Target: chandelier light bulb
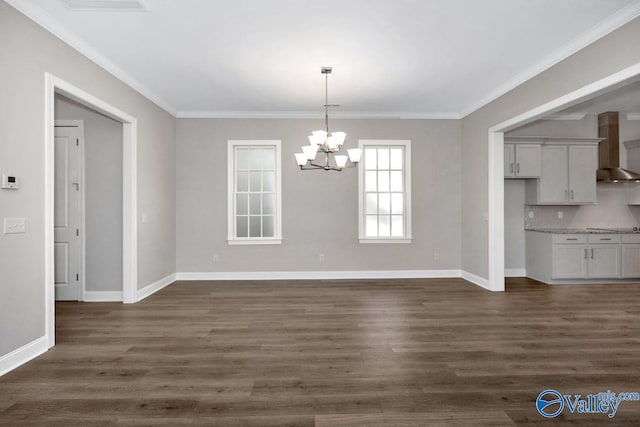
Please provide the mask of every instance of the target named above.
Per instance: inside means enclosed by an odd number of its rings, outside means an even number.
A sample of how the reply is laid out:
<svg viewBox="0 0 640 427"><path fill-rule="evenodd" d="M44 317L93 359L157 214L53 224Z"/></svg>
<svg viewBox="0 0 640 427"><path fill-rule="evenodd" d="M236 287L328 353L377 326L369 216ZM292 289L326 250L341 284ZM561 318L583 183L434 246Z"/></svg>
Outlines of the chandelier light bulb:
<svg viewBox="0 0 640 427"><path fill-rule="evenodd" d="M362 153L362 149L358 148L354 148L352 149L348 149L347 151L350 161L355 164L356 163L360 162L361 157Z"/></svg>
<svg viewBox="0 0 640 427"><path fill-rule="evenodd" d="M346 166L348 158L348 156L344 155L336 155L335 158L337 168L342 169Z"/></svg>
<svg viewBox="0 0 640 427"><path fill-rule="evenodd" d="M298 165L300 166L304 166L307 162L307 157L305 153L304 152L302 153L295 153L295 157Z"/></svg>
<svg viewBox="0 0 640 427"><path fill-rule="evenodd" d="M346 134L345 132L340 131L338 132L332 132L332 137L336 145L341 146L343 145L345 140Z"/></svg>
<svg viewBox="0 0 640 427"><path fill-rule="evenodd" d="M308 160L315 160L317 153L318 149L318 145L312 144L313 145L303 146L302 148L303 152Z"/></svg>

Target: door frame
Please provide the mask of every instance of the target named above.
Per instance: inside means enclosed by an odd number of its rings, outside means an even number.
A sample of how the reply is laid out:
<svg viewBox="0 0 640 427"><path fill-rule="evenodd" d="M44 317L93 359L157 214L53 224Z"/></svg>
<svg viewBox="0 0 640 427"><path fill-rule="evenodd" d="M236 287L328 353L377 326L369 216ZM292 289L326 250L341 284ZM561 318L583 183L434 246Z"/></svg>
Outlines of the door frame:
<svg viewBox="0 0 640 427"><path fill-rule="evenodd" d="M85 185L86 181L85 176L84 120L54 120L54 136L55 138L55 127L77 127L81 134L80 138L81 142L78 146L80 162L79 166L80 184L79 188L80 208L79 235L80 233L80 282L81 286L78 287L78 301L85 301L85 282L86 276L85 272L86 262L86 254L85 250L86 246L86 224L85 217L86 211L85 200ZM54 272L54 281L55 279L55 270ZM55 152L54 154L54 162L55 160ZM54 203L55 201L55 193L54 195ZM54 288L55 291L55 283ZM54 297L55 300L55 292Z"/></svg>
<svg viewBox="0 0 640 427"><path fill-rule="evenodd" d="M488 258L488 289L492 291L505 291L504 237L504 133L511 130L590 99L616 88L640 80L640 63L638 63L566 94L491 127L488 130L488 217L489 221Z"/></svg>
<svg viewBox="0 0 640 427"><path fill-rule="evenodd" d="M44 116L44 178L45 198L44 202L45 290L45 332L49 348L55 345L55 314L53 229L54 219L54 157L55 93L60 94L107 116L123 124L123 303L133 303L137 301L137 119L104 101L49 73L45 73L44 78L45 89Z"/></svg>

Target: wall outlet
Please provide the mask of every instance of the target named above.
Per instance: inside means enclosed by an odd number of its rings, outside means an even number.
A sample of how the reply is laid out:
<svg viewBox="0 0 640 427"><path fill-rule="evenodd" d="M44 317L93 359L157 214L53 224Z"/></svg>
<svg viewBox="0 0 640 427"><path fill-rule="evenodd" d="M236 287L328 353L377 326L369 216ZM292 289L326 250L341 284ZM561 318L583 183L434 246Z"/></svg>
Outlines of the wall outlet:
<svg viewBox="0 0 640 427"><path fill-rule="evenodd" d="M535 215L535 212L533 211L529 211L528 214L528 218L533 219Z"/></svg>
<svg viewBox="0 0 640 427"><path fill-rule="evenodd" d="M319 254L319 262L324 262L325 260L325 255L323 254Z"/></svg>
<svg viewBox="0 0 640 427"><path fill-rule="evenodd" d="M563 217L563 211L558 211L558 213L557 214L559 219L562 219Z"/></svg>
<svg viewBox="0 0 640 427"><path fill-rule="evenodd" d="M218 254L214 254L212 258L213 262L218 262L219 260L219 256Z"/></svg>
<svg viewBox="0 0 640 427"><path fill-rule="evenodd" d="M4 218L4 234L10 234L25 233L26 229L25 218Z"/></svg>

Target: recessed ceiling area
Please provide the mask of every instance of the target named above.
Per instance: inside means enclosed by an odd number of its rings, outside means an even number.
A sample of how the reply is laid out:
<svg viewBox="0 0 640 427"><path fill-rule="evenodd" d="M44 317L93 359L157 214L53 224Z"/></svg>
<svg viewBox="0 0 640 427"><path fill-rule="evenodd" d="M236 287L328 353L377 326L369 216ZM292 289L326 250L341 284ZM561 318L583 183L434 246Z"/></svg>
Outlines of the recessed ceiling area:
<svg viewBox="0 0 640 427"><path fill-rule="evenodd" d="M640 14L639 0L381 0L143 0L146 11L74 10L68 7L69 0L7 0L11 4L177 117L305 116L321 114L324 97L324 79L319 70L322 65L334 66L330 81L329 101L341 105L335 116L354 117L462 117Z"/></svg>

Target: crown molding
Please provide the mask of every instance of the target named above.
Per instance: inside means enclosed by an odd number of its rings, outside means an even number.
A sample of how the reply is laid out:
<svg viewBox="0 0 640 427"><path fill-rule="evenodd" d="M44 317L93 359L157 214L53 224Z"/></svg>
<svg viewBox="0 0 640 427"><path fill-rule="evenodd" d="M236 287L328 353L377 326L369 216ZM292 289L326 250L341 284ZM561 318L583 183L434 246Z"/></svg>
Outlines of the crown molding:
<svg viewBox="0 0 640 427"><path fill-rule="evenodd" d="M177 118L206 118L229 119L320 119L324 117L323 113L319 111L210 111L179 111L175 114ZM377 112L354 111L350 112L341 112L331 113L331 119L407 119L454 120L461 119L460 114L453 112Z"/></svg>
<svg viewBox="0 0 640 427"><path fill-rule="evenodd" d="M621 9L596 25L589 30L575 38L534 65L503 84L476 102L471 104L460 112L461 119L465 117L488 104L555 65L577 52L636 18L640 15L640 0L637 0Z"/></svg>
<svg viewBox="0 0 640 427"><path fill-rule="evenodd" d="M124 71L99 53L91 46L72 32L67 29L33 2L28 2L16 0L4 0L10 5L23 14L87 58L158 106L165 111L175 117L177 112L172 106L143 84Z"/></svg>

